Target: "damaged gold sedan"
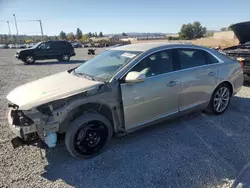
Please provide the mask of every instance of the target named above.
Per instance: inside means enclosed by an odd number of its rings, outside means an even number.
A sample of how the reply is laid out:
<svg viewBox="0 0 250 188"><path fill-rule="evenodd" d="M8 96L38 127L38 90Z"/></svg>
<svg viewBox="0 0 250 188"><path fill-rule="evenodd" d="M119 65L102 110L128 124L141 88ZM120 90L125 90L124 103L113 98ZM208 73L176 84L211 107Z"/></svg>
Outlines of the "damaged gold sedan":
<svg viewBox="0 0 250 188"><path fill-rule="evenodd" d="M65 140L66 147L72 156L79 158L87 158L92 157L100 153L114 135L122 135L165 119L192 111L205 109L217 115L223 113L229 105L231 97L239 91L243 83L243 73L239 62L233 60L211 49L187 44L148 43L122 46L108 50L76 68L31 82L18 87L8 94L7 99L10 101L8 119L11 130L22 140L28 143L39 139L49 147L56 147L57 133L66 133Z"/></svg>

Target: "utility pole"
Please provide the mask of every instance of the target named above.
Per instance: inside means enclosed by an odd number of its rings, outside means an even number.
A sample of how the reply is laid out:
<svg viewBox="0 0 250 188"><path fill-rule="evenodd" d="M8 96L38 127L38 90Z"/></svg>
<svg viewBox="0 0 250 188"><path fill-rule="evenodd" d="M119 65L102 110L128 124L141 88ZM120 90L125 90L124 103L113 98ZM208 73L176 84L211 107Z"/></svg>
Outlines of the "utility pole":
<svg viewBox="0 0 250 188"><path fill-rule="evenodd" d="M17 26L16 17L14 13L13 15L15 23L16 30L17 34L17 41L18 39L18 30Z"/></svg>
<svg viewBox="0 0 250 188"><path fill-rule="evenodd" d="M9 32L10 37L11 35L11 31L9 23L9 21L7 21Z"/></svg>
<svg viewBox="0 0 250 188"><path fill-rule="evenodd" d="M41 39L43 42L43 31L42 24L41 20L38 20L40 24L41 34L42 38Z"/></svg>

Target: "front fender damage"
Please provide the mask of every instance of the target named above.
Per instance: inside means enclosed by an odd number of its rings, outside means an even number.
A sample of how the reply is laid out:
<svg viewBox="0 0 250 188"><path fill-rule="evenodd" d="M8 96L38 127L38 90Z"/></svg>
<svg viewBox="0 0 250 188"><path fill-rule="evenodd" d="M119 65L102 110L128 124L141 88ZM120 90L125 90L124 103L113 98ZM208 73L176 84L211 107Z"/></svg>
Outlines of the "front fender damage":
<svg viewBox="0 0 250 188"><path fill-rule="evenodd" d="M46 143L48 140L56 142L55 138L56 133L62 133L66 132L71 122L79 115L90 112L95 112L100 113L105 116L112 123L113 129L116 134L124 131L123 115L121 97L120 88L118 82L114 83L104 83L93 89L76 95L65 98L62 98L52 102L40 106L34 109L28 111L24 111L25 115L34 121L35 128L36 128L34 132L29 133L29 136L36 135L31 137L33 139L22 139L22 144L29 145L35 143L39 143L39 141L45 142L49 147L51 143ZM55 134L51 136L51 133Z"/></svg>

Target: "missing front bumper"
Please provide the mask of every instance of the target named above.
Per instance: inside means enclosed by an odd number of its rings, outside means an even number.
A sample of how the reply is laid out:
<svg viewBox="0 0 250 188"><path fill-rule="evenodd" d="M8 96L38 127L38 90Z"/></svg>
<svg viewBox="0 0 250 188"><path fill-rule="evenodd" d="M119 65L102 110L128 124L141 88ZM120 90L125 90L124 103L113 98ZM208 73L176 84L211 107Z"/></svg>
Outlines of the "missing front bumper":
<svg viewBox="0 0 250 188"><path fill-rule="evenodd" d="M14 134L19 137L25 140L25 136L29 134L37 132L37 126L34 124L33 124L26 126L18 126L14 124L14 119L13 114L11 109L8 114L8 123L9 127Z"/></svg>

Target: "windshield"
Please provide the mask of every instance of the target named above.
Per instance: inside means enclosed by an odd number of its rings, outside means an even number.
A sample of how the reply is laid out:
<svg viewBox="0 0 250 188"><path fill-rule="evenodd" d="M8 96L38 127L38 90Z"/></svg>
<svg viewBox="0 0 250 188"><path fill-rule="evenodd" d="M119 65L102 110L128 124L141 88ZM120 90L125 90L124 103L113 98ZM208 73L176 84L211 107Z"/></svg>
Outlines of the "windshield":
<svg viewBox="0 0 250 188"><path fill-rule="evenodd" d="M86 62L74 70L74 73L91 77L94 79L106 81L111 77L122 67L128 63L142 52L128 51L110 50L105 52Z"/></svg>
<svg viewBox="0 0 250 188"><path fill-rule="evenodd" d="M38 47L42 42L38 42L40 43L36 43L33 47L32 45L32 49L34 49Z"/></svg>

